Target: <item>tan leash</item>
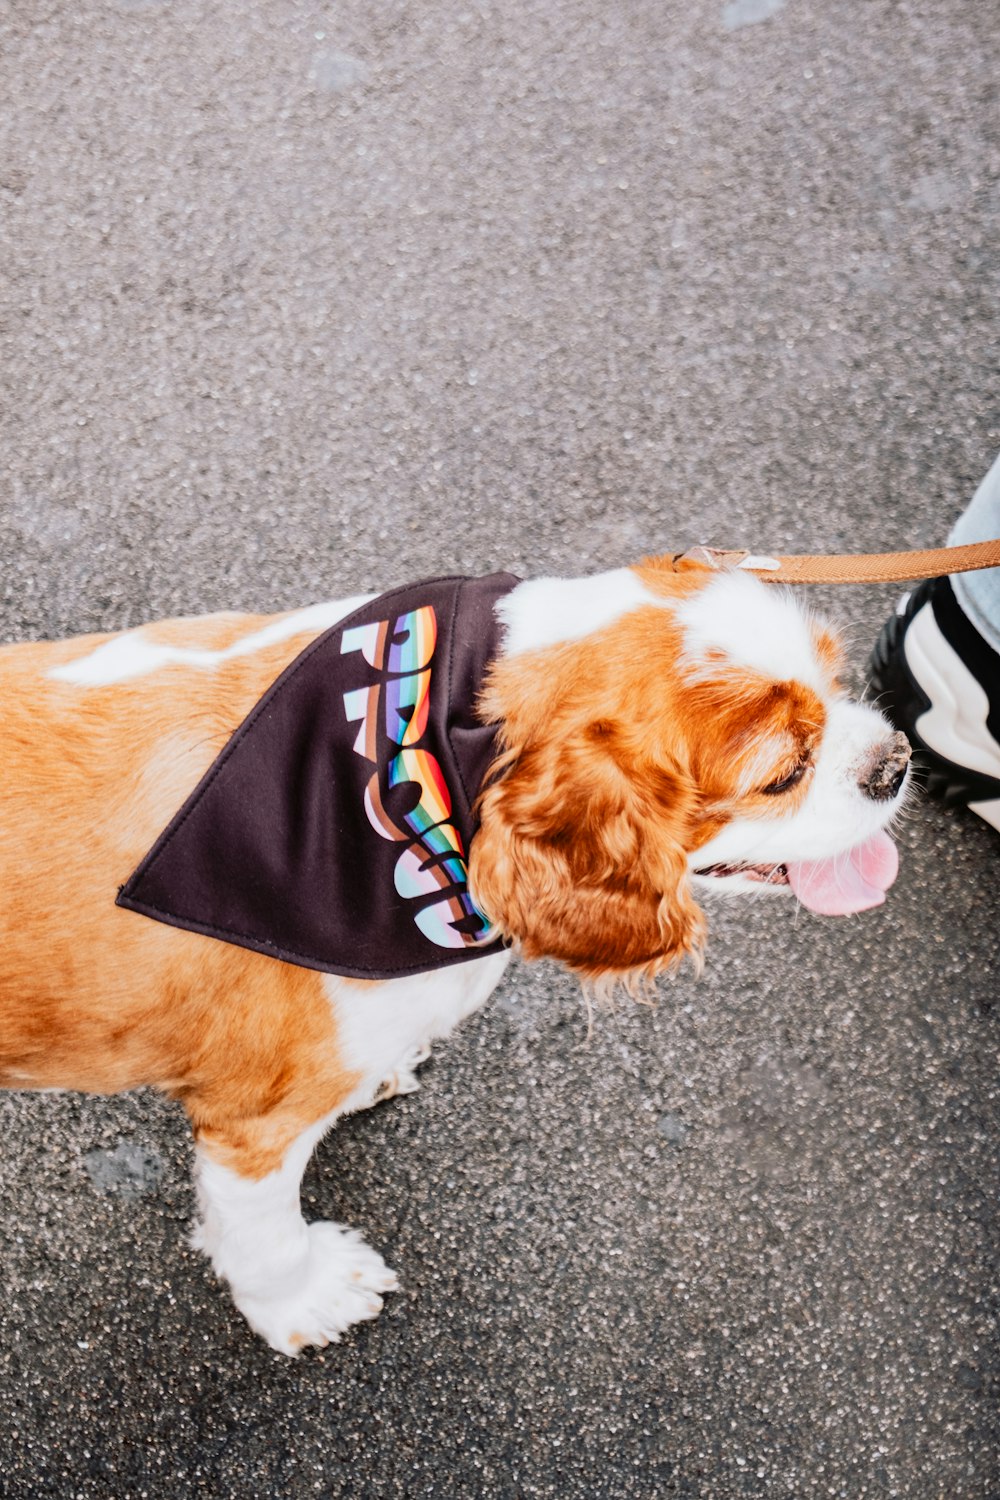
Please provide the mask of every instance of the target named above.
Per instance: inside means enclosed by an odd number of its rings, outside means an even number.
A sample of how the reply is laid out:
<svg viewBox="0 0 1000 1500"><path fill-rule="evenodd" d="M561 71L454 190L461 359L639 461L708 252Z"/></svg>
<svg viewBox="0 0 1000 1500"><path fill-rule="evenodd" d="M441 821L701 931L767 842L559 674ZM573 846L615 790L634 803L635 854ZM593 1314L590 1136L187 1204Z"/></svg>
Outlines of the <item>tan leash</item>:
<svg viewBox="0 0 1000 1500"><path fill-rule="evenodd" d="M675 572L697 567L724 570L734 568L752 573L766 581L788 584L846 584L904 582L1000 566L1000 543L999 539L961 546L893 553L842 555L762 555L743 550L729 550L695 547L670 559Z"/></svg>

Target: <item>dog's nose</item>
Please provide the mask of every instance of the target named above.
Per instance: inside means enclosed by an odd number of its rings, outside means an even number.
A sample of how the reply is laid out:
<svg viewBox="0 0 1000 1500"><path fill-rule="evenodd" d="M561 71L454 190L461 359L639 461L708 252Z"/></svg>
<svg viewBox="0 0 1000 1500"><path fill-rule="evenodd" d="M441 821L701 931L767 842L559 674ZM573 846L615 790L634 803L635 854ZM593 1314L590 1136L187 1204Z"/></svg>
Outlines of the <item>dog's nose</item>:
<svg viewBox="0 0 1000 1500"><path fill-rule="evenodd" d="M911 756L911 748L905 734L897 732L877 748L873 759L865 768L859 778L859 785L864 794L874 800L890 800L897 795L902 785Z"/></svg>

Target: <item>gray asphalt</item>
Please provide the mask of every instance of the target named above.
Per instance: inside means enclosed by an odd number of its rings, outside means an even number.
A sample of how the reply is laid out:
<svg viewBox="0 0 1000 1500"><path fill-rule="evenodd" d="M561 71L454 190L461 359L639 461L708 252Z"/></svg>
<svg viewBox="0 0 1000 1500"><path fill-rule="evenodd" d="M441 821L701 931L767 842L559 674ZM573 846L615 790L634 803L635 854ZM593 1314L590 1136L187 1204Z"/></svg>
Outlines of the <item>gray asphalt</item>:
<svg viewBox="0 0 1000 1500"><path fill-rule="evenodd" d="M1 628L6 639L37 638L225 607L270 610L446 570L575 573L700 540L761 548L874 550L939 541L1000 445L996 376L1000 212L996 10L991 0L525 1L342 0L19 0L0 10ZM340 1346L290 1363L253 1340L186 1241L191 1153L181 1113L156 1097L6 1096L0 1104L0 1495L10 1497L696 1497L995 1499L1000 1495L997 1312L997 836L970 816L919 804L902 829L903 872L884 910L837 923L764 902L715 911L707 974L664 984L659 1006L586 1017L576 986L553 966L517 967L488 1009L436 1053L421 1092L343 1125L321 1147L306 1180L309 1211L355 1223L401 1272L406 1289ZM816 596L846 626L857 684L891 589Z"/></svg>

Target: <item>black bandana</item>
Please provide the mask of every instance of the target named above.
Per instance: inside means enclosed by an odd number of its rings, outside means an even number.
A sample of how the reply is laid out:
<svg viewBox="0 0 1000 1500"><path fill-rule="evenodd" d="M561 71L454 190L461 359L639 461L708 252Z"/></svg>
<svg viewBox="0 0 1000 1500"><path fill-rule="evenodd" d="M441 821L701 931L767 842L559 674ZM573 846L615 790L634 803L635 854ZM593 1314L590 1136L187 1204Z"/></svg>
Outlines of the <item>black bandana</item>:
<svg viewBox="0 0 1000 1500"><path fill-rule="evenodd" d="M475 826L471 809L495 752L494 729L478 722L473 707L487 667L499 649L494 604L519 582L510 574L477 579L441 578L391 591L363 606L310 644L265 693L119 893L118 904L163 922L237 944L299 966L356 977L387 978L424 971L498 951L502 943L481 941L489 926L468 892L467 857Z"/></svg>

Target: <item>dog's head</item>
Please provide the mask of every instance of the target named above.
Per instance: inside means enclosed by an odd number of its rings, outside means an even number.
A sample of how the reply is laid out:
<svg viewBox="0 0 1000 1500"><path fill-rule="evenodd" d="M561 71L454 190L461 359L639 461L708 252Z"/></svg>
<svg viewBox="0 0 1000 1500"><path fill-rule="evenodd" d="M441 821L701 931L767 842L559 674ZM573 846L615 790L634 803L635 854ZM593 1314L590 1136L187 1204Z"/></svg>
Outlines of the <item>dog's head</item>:
<svg viewBox="0 0 1000 1500"><path fill-rule="evenodd" d="M502 750L480 804L481 826L471 850L470 875L477 903L527 957L556 956L594 982L649 978L703 945L705 925L695 892L790 889L806 907L832 915L879 904L896 871L896 850L884 830L901 803L910 748L875 709L849 701L839 684L840 648L833 634L801 609L795 596L741 573L675 575L652 564L592 581L589 631L586 580L562 594L509 596L507 650L494 665L480 706L485 716L499 724Z"/></svg>

